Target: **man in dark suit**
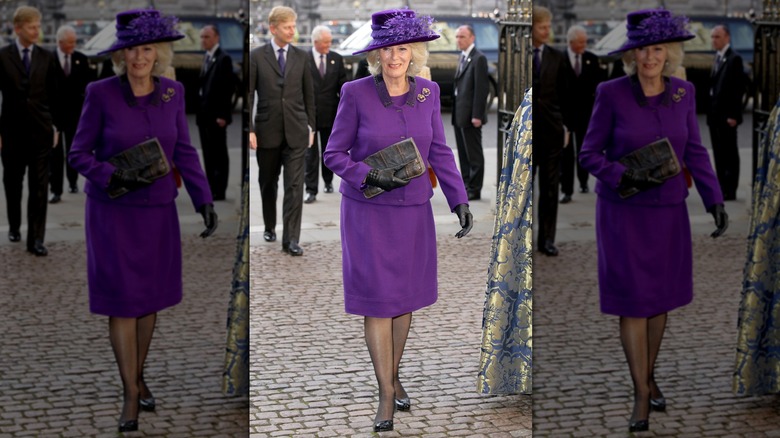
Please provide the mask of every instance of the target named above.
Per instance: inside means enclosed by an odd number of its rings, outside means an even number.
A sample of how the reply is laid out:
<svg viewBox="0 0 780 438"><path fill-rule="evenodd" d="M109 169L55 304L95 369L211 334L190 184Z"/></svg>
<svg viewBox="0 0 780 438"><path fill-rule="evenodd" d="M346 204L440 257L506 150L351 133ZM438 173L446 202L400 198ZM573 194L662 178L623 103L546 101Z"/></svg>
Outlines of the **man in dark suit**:
<svg viewBox="0 0 780 438"><path fill-rule="evenodd" d="M539 173L539 205L536 225L537 229L536 245L541 252L549 256L557 256L558 250L554 244L556 231L560 166L560 159L564 144L564 98L567 93L567 85L573 76L566 64L564 55L553 48L545 44L549 38L552 18L551 12L545 7L534 6L532 26L533 62L533 100L534 132L532 149L534 173Z"/></svg>
<svg viewBox="0 0 780 438"><path fill-rule="evenodd" d="M324 183L324 193L333 193L333 172L327 168L320 156L325 150L336 115L341 87L346 81L346 72L342 56L330 50L332 35L330 29L325 26L317 26L312 31L313 48L309 51L311 71L315 91L316 121L316 130L319 136L315 136L315 143L306 150L305 161L305 186L306 196L303 202L310 203L315 202L318 191L319 173L319 163L322 162L322 175Z"/></svg>
<svg viewBox="0 0 780 438"><path fill-rule="evenodd" d="M56 59L58 86L58 93L55 97L57 102L56 106L62 110L62 117L58 142L51 152L50 165L50 185L51 195L49 203L59 203L63 192L63 172L67 177L70 193L78 193L78 173L65 162L65 157L70 150L72 140L77 128L84 100L86 87L88 83L95 79L95 70L90 68L87 56L75 50L76 44L76 31L72 26L63 25L56 32L57 46L53 53Z"/></svg>
<svg viewBox="0 0 780 438"><path fill-rule="evenodd" d="M47 204L47 195L49 171L49 155L55 143L56 106L55 97L57 93L56 60L53 54L34 44L40 37L41 13L33 7L23 6L16 9L13 19L16 40L0 50L0 88L3 98L0 120L0 132L3 175L9 225L9 240L13 242L20 241L22 191L25 172L29 167L29 180L27 250L37 256L46 256L48 252L44 244Z"/></svg>
<svg viewBox="0 0 780 438"><path fill-rule="evenodd" d="M250 132L250 147L257 150L260 189L265 227L264 238L268 243L276 240L276 204L279 174L284 165L283 233L282 250L296 257L303 254L303 250L299 245L303 197L304 171L304 157L307 147L313 143L313 130L316 125L313 81L308 53L291 45L295 34L297 14L290 7L278 6L272 9L269 15L270 32L274 35L271 42L250 52L250 108L254 108L255 91L257 93L256 114Z"/></svg>
<svg viewBox="0 0 780 438"><path fill-rule="evenodd" d="M742 121L742 99L745 88L745 77L742 58L730 46L730 34L728 28L724 25L717 25L711 31L712 48L717 52L711 74L710 87L710 103L707 115L707 123L709 127L717 176L725 200L735 200L739 180L740 160L737 142L737 127Z"/></svg>
<svg viewBox="0 0 780 438"><path fill-rule="evenodd" d="M562 196L559 202L564 203L571 202L574 189L575 164L580 151L581 145L588 126L595 98L595 91L598 84L606 79L606 71L599 66L598 56L586 50L587 40L587 31L583 26L575 25L570 28L567 33L568 47L565 53L565 65L571 70L572 80L568 93L565 97L570 114L567 118L567 126L570 130L567 143L562 152L561 165L561 176L560 180ZM576 173L581 193L588 193L588 172L577 164Z"/></svg>
<svg viewBox="0 0 780 438"><path fill-rule="evenodd" d="M232 99L235 83L232 59L219 45L220 34L217 27L213 25L206 25L200 30L201 46L206 52L199 79L199 103L196 119L202 146L205 171L214 200L224 200L228 183L229 165L229 159L227 145L227 126L231 123L233 104Z"/></svg>
<svg viewBox="0 0 780 438"><path fill-rule="evenodd" d="M474 29L467 25L459 27L456 32L456 43L461 52L458 67L455 74L452 118L455 134L461 173L469 200L479 200L484 177L484 159L481 128L487 121L487 99L489 88L488 66L486 57L476 48Z"/></svg>

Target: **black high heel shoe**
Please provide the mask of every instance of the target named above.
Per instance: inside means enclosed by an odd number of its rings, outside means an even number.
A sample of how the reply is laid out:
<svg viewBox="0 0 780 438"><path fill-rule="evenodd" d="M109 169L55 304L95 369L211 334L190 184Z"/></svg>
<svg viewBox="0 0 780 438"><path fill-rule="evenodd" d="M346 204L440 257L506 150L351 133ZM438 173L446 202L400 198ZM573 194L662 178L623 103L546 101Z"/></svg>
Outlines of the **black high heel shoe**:
<svg viewBox="0 0 780 438"><path fill-rule="evenodd" d="M654 399L650 399L650 407L652 411L663 412L667 411L666 410L666 402L665 397L661 396L661 397Z"/></svg>
<svg viewBox="0 0 780 438"><path fill-rule="evenodd" d="M411 406L410 397L406 397L401 399L396 399L394 400L396 409L399 411L410 411Z"/></svg>
<svg viewBox="0 0 780 438"><path fill-rule="evenodd" d="M122 422L121 420L118 427L118 431L121 433L124 432L128 432L137 431L138 429L138 423L137 419L132 419L134 420L129 420Z"/></svg>
<svg viewBox="0 0 780 438"><path fill-rule="evenodd" d="M142 411L151 412L155 411L156 407L156 402L153 396L150 397L145 399L143 399L139 398L139 404L140 408Z"/></svg>
<svg viewBox="0 0 780 438"><path fill-rule="evenodd" d="M629 432L635 432L648 431L649 429L649 420L640 420L636 421L630 421L629 426Z"/></svg>
<svg viewBox="0 0 780 438"><path fill-rule="evenodd" d="M375 422L373 429L374 432L383 432L392 431L393 429L393 420L391 419L389 420L385 420L377 422Z"/></svg>

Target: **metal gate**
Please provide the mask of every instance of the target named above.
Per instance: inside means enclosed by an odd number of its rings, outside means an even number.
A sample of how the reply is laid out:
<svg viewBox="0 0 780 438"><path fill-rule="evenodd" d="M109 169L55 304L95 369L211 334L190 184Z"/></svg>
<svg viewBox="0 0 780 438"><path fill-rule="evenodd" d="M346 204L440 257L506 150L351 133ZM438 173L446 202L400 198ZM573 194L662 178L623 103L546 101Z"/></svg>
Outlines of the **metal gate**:
<svg viewBox="0 0 780 438"><path fill-rule="evenodd" d="M754 50L753 81L753 133L752 156L753 180L755 177L759 145L767 134L766 129L769 116L780 95L780 55L778 51L780 44L780 0L764 0L763 5L763 12L760 19L756 23Z"/></svg>
<svg viewBox="0 0 780 438"><path fill-rule="evenodd" d="M498 133L497 150L498 168L497 179L500 174L502 166L503 150L513 117L522 100L525 90L532 84L531 52L532 0L508 0L507 12L505 16L499 23L499 43L498 76L499 80L497 93L498 101Z"/></svg>

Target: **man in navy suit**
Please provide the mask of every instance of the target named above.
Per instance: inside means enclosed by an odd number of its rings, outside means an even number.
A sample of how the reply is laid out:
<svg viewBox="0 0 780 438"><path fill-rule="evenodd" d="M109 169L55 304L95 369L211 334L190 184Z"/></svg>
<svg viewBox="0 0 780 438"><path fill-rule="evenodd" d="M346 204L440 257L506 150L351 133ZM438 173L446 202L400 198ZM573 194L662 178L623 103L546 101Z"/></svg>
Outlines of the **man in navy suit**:
<svg viewBox="0 0 780 438"><path fill-rule="evenodd" d="M452 115L461 173L469 200L480 200L484 176L484 159L481 128L487 121L487 99L489 88L488 66L486 56L476 48L474 31L471 26L465 25L459 27L456 32L456 43L461 52L454 82L454 99Z"/></svg>
<svg viewBox="0 0 780 438"><path fill-rule="evenodd" d="M63 192L63 172L67 177L70 193L78 193L78 173L65 162L65 157L70 150L72 140L75 135L84 101L87 84L95 79L97 73L89 65L87 56L75 50L77 37L75 29L71 26L63 25L56 32L57 46L53 53L56 58L58 85L58 92L55 97L58 107L62 109L62 115L61 126L57 126L60 131L57 144L51 152L50 167L50 185L51 195L49 203L59 203Z"/></svg>
<svg viewBox="0 0 780 438"><path fill-rule="evenodd" d="M302 214L304 174L304 157L306 150L312 143L312 133L316 126L314 93L309 56L306 52L291 45L295 35L297 14L289 7L275 6L268 16L270 30L274 37L269 43L250 51L250 80L249 85L250 109L256 104L256 114L251 123L249 138L251 149L257 149L258 173L265 230L263 236L266 242L276 241L276 205L279 175L284 167L283 182L284 186L282 251L294 256L304 255L299 243Z"/></svg>
<svg viewBox="0 0 780 438"><path fill-rule="evenodd" d="M228 184L229 160L227 145L227 126L231 123L233 105L232 98L235 85L235 77L233 71L233 63L230 55L219 47L220 36L218 28L213 25L205 25L200 33L201 46L206 51L199 78L199 95L200 99L196 117L203 153L205 171L214 200L224 200Z"/></svg>
<svg viewBox="0 0 780 438"><path fill-rule="evenodd" d="M575 166L589 122L595 100L595 93L597 85L606 79L606 70L600 68L598 57L591 52L586 50L587 40L587 32L584 27L576 25L569 28L567 33L568 47L565 53L565 62L571 73L572 81L566 96L569 110L566 124L569 129L568 143L563 150L561 160L561 175L560 180L562 196L559 202L563 204L571 202L574 189ZM589 193L588 172L577 163L576 173L581 193Z"/></svg>
<svg viewBox="0 0 780 438"><path fill-rule="evenodd" d="M315 137L315 143L306 151L305 160L305 203L315 202L318 191L319 173L319 164L328 142L338 106L341 87L346 81L346 72L342 56L337 53L330 51L332 36L330 29L325 26L317 26L312 31L313 48L309 51L311 71L315 91L316 115L316 130L319 135ZM325 193L333 193L333 173L325 164L323 159L321 167Z"/></svg>
<svg viewBox="0 0 780 438"><path fill-rule="evenodd" d="M740 160L737 142L737 126L742 123L742 99L745 88L745 78L742 59L730 46L730 34L728 28L724 25L717 25L711 31L712 48L717 51L711 74L710 87L710 104L707 116L707 123L709 127L717 176L725 200L735 200L739 180Z"/></svg>
<svg viewBox="0 0 780 438"><path fill-rule="evenodd" d="M17 38L8 45L0 49L0 90L2 94L2 113L0 117L0 137L2 144L0 151L3 167L3 177L9 225L8 237L11 242L20 242L21 210L22 191L25 172L29 169L29 194L27 208L28 217L27 250L37 256L46 256L48 252L44 244L46 218L50 152L54 146L56 117L57 71L56 60L52 53L34 44L40 38L41 14L36 8L21 5L14 13L13 22Z"/></svg>

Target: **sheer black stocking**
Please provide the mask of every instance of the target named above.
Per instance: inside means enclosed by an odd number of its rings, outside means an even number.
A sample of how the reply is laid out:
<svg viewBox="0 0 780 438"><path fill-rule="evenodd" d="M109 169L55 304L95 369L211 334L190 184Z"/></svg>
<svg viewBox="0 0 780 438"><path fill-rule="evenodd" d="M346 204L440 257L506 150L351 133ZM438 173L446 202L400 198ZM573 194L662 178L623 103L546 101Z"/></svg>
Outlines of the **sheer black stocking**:
<svg viewBox="0 0 780 438"><path fill-rule="evenodd" d="M663 395L655 380L654 373L654 368L659 352L667 321L667 313L663 313L655 316L648 319L648 336L649 358L649 380L650 398L655 399L663 397Z"/></svg>
<svg viewBox="0 0 780 438"><path fill-rule="evenodd" d="M648 420L650 406L649 401L650 397L649 380L650 376L649 359L648 324L648 318L638 318L620 317L620 333L622 346L628 363L634 387L634 406L630 421Z"/></svg>
<svg viewBox="0 0 780 438"><path fill-rule="evenodd" d="M374 423L392 419L395 406L394 399L395 398L393 381L394 365L393 318L383 318L365 317L364 326L365 338L379 387L379 403Z"/></svg>
<svg viewBox="0 0 780 438"><path fill-rule="evenodd" d="M144 366L154 332L156 321L156 312L137 319L138 358L138 379L139 395L141 399L147 399L153 397L144 380Z"/></svg>
<svg viewBox="0 0 780 438"><path fill-rule="evenodd" d="M409 397L399 379L399 367L407 340L412 319L412 313L407 313L396 317L392 321L393 351L393 369L395 398L400 399Z"/></svg>
<svg viewBox="0 0 780 438"><path fill-rule="evenodd" d="M109 317L109 337L123 384L123 396L124 404L119 423L138 419L139 399L138 379L139 375L139 355L137 325L137 318L127 318Z"/></svg>

